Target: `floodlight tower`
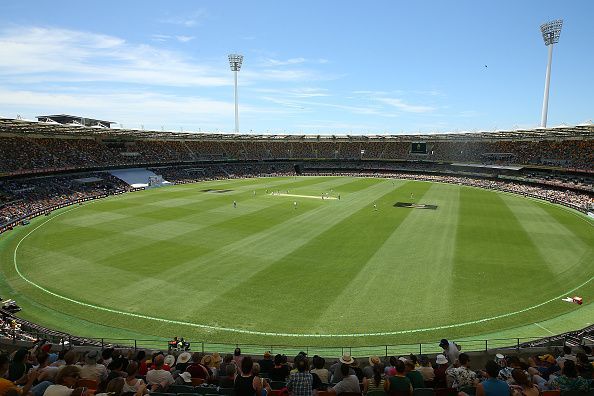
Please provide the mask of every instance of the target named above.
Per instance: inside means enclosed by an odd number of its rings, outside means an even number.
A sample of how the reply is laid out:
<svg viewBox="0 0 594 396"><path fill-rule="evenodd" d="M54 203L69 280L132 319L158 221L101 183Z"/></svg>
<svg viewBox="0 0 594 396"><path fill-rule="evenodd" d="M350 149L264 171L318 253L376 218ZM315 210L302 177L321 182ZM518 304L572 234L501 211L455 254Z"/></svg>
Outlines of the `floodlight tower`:
<svg viewBox="0 0 594 396"><path fill-rule="evenodd" d="M235 101L235 133L239 133L239 127L238 106L238 98L237 79L237 75L241 67L243 59L243 56L238 54L230 54L228 57L231 69L234 73Z"/></svg>
<svg viewBox="0 0 594 396"><path fill-rule="evenodd" d="M541 127L545 128L547 121L548 103L549 93L550 77L552 60L553 44L558 43L563 22L562 18L558 20L554 20L543 24L540 27L545 45L548 46L548 60L546 72L545 86L541 120Z"/></svg>

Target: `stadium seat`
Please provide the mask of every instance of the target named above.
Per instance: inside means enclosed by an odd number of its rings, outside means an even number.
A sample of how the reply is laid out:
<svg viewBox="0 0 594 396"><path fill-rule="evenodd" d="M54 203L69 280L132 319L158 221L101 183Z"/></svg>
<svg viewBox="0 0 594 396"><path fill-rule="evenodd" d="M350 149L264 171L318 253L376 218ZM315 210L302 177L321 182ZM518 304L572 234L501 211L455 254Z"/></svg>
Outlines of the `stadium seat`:
<svg viewBox="0 0 594 396"><path fill-rule="evenodd" d="M561 392L561 396L589 396L593 394L594 394L594 390L590 390L589 392L575 391L565 391Z"/></svg>
<svg viewBox="0 0 594 396"><path fill-rule="evenodd" d="M437 388L439 389L435 389L435 392L436 396L457 396L458 392L456 389L450 388Z"/></svg>
<svg viewBox="0 0 594 396"><path fill-rule="evenodd" d="M281 389L286 387L286 382L284 381L272 381L270 384L271 389L276 390Z"/></svg>
<svg viewBox="0 0 594 396"><path fill-rule="evenodd" d="M377 391L373 391L367 392L366 396L386 396L386 394L385 392L380 390L375 390Z"/></svg>
<svg viewBox="0 0 594 396"><path fill-rule="evenodd" d="M460 391L465 393L469 395L475 395L476 393L476 387L474 386L465 386L460 389Z"/></svg>
<svg viewBox="0 0 594 396"><path fill-rule="evenodd" d="M318 391L318 396L333 396L334 394L330 392L326 391Z"/></svg>
<svg viewBox="0 0 594 396"><path fill-rule="evenodd" d="M232 388L219 388L218 393L220 395L231 396L235 396L235 390Z"/></svg>
<svg viewBox="0 0 594 396"><path fill-rule="evenodd" d="M76 387L83 387L87 388L91 390L96 390L98 386L98 382L96 380L88 379L79 379L76 384Z"/></svg>
<svg viewBox="0 0 594 396"><path fill-rule="evenodd" d="M212 393L217 389L215 388L214 388L203 386L198 386L194 388L194 392L200 395L204 395Z"/></svg>
<svg viewBox="0 0 594 396"><path fill-rule="evenodd" d="M175 393L171 393L155 392L151 392L150 395L153 396L176 396L176 394Z"/></svg>
<svg viewBox="0 0 594 396"><path fill-rule="evenodd" d="M433 388L417 388L413 390L413 396L435 396L435 392Z"/></svg>
<svg viewBox="0 0 594 396"><path fill-rule="evenodd" d="M540 395L543 396L559 396L561 395L561 391L559 390L545 390L547 391L542 391Z"/></svg>
<svg viewBox="0 0 594 396"><path fill-rule="evenodd" d="M355 392L344 392L339 394L342 396L361 396L361 393Z"/></svg>
<svg viewBox="0 0 594 396"><path fill-rule="evenodd" d="M197 392L193 386L183 385L173 385L168 388L170 392L179 394L182 393L186 393L193 394L197 393Z"/></svg>

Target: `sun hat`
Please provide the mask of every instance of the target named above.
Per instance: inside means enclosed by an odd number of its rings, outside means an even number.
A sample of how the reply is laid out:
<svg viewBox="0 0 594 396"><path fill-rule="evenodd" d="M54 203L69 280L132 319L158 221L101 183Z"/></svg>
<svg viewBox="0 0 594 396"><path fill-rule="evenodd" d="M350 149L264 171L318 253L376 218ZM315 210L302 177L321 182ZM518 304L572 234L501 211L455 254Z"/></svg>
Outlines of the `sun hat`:
<svg viewBox="0 0 594 396"><path fill-rule="evenodd" d="M372 366L376 365L381 364L381 361L379 357L377 356L370 356L369 359L369 364Z"/></svg>
<svg viewBox="0 0 594 396"><path fill-rule="evenodd" d="M191 373L187 372L184 372L178 375L183 379L183 381L187 383L191 383Z"/></svg>
<svg viewBox="0 0 594 396"><path fill-rule="evenodd" d="M178 356L177 361L178 364L183 364L188 362L191 358L191 354L188 352L183 352Z"/></svg>
<svg viewBox="0 0 594 396"><path fill-rule="evenodd" d="M436 363L441 365L442 364L447 364L448 362L447 358L442 354L440 354L436 356Z"/></svg>
<svg viewBox="0 0 594 396"><path fill-rule="evenodd" d="M494 361L500 366L504 366L506 365L505 356L502 354L499 353L495 355L495 357Z"/></svg>
<svg viewBox="0 0 594 396"><path fill-rule="evenodd" d="M99 352L97 350L93 350L89 352L86 354L85 359L87 362L93 361L91 362L96 362L99 356Z"/></svg>
<svg viewBox="0 0 594 396"><path fill-rule="evenodd" d="M556 361L554 357L550 354L547 354L539 356L539 360L540 359L547 362L552 364L556 363Z"/></svg>
<svg viewBox="0 0 594 396"><path fill-rule="evenodd" d="M338 360L342 363L349 365L353 363L354 361L350 354L343 354L343 356Z"/></svg>
<svg viewBox="0 0 594 396"><path fill-rule="evenodd" d="M270 351L266 351L263 355L264 358L267 359L271 358L271 356L272 356Z"/></svg>
<svg viewBox="0 0 594 396"><path fill-rule="evenodd" d="M216 352L212 354L212 359L214 367L215 366L219 365L222 361L223 360L219 353L217 352Z"/></svg>
<svg viewBox="0 0 594 396"><path fill-rule="evenodd" d="M210 355L205 355L201 360L200 364L204 365L205 366L210 367L212 364L212 356Z"/></svg>
<svg viewBox="0 0 594 396"><path fill-rule="evenodd" d="M164 364L170 366L168 367L172 367L175 363L176 359L175 360L175 356L171 355L167 355L164 359Z"/></svg>

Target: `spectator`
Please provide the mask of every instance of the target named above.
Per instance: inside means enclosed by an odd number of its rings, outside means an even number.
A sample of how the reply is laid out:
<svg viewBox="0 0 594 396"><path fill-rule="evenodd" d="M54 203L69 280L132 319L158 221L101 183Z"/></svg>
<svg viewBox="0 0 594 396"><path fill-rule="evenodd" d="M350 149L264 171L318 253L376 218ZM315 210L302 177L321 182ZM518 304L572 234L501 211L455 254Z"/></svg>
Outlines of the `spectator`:
<svg viewBox="0 0 594 396"><path fill-rule="evenodd" d="M374 366L377 365L381 365L381 361L379 357L377 356L370 356L368 362L369 360L369 365L363 368L363 374L365 378L370 378L374 377Z"/></svg>
<svg viewBox="0 0 594 396"><path fill-rule="evenodd" d="M27 362L29 355L29 351L25 348L20 348L13 354L11 362L9 366L8 375L7 379L13 382L18 385L26 383L27 378L27 371L32 367Z"/></svg>
<svg viewBox="0 0 594 396"><path fill-rule="evenodd" d="M139 372L139 366L137 362L131 361L128 365L126 372L125 384L124 384L122 392L125 393L132 392L136 393L142 389L146 390L146 385L142 379L138 378Z"/></svg>
<svg viewBox="0 0 594 396"><path fill-rule="evenodd" d="M512 369L511 375L515 384L510 386L512 394L512 396L539 396L540 392L539 388L535 385L531 381L525 371L519 368Z"/></svg>
<svg viewBox="0 0 594 396"><path fill-rule="evenodd" d="M343 378L344 374L343 373L342 366L344 365L348 366L349 370L349 375L356 375L356 373L351 366L354 362L354 359L348 354L344 354L339 360L340 365L336 365L335 369L332 374L331 382L336 383L340 382Z"/></svg>
<svg viewBox="0 0 594 396"><path fill-rule="evenodd" d="M341 363L339 367L341 374L341 380L334 386L328 389L328 392L339 395L342 393L360 393L361 391L358 378L354 374L349 364Z"/></svg>
<svg viewBox="0 0 594 396"><path fill-rule="evenodd" d="M453 367L449 368L446 372L448 379L448 384L451 384L451 387L460 390L464 387L475 387L478 381L476 373L469 368L470 360L469 355L465 353L461 353L458 358L457 364L456 362Z"/></svg>
<svg viewBox="0 0 594 396"><path fill-rule="evenodd" d="M108 375L107 369L104 365L96 363L100 355L97 350L92 350L87 353L85 357L85 363L80 370L80 374L81 378L95 380L99 383L106 379Z"/></svg>
<svg viewBox="0 0 594 396"><path fill-rule="evenodd" d="M186 370L190 373L192 378L200 378L206 381L210 378L210 375L207 368L201 364L202 358L202 353L197 352L192 355L192 360L191 358L192 363L188 366Z"/></svg>
<svg viewBox="0 0 594 396"><path fill-rule="evenodd" d="M487 378L487 379L477 385L476 392L476 396L510 396L510 389L508 384L504 381L497 379L499 373L500 367L496 362L491 360L487 362L485 369Z"/></svg>
<svg viewBox="0 0 594 396"><path fill-rule="evenodd" d="M314 368L310 372L317 375L322 383L329 383L330 378L330 374L329 372L325 367L325 359L317 355L316 354L313 358L313 364Z"/></svg>
<svg viewBox="0 0 594 396"><path fill-rule="evenodd" d="M270 379L273 381L285 381L289 374L290 370L283 355L277 354L274 359L274 367L270 373Z"/></svg>
<svg viewBox="0 0 594 396"><path fill-rule="evenodd" d="M447 381L447 376L446 372L449 366L447 358L442 354L436 355L436 366L434 369L434 388L445 388L448 386Z"/></svg>
<svg viewBox="0 0 594 396"><path fill-rule="evenodd" d="M168 371L163 369L165 357L161 353L154 358L153 367L148 372L146 376L146 380L149 386L150 385L152 390L157 390L166 391L168 387L174 383L174 380L171 373Z"/></svg>
<svg viewBox="0 0 594 396"><path fill-rule="evenodd" d="M262 389L266 389L269 393L271 390L266 382L257 376L253 374L253 361L250 356L246 356L241 359L242 368L241 366L240 374L235 377L234 390L235 388L235 396L258 396L262 395Z"/></svg>
<svg viewBox="0 0 594 396"><path fill-rule="evenodd" d="M226 375L219 378L219 386L222 388L232 388L234 387L235 377L237 373L237 370L235 365L233 364L229 364L225 366L226 371L225 374Z"/></svg>
<svg viewBox="0 0 594 396"><path fill-rule="evenodd" d="M383 370L381 364L375 364L372 366L372 371L373 375L369 378L365 377L363 381L364 389L363 393L366 394L369 392L376 392L378 391L383 392L385 388L385 380Z"/></svg>
<svg viewBox="0 0 594 396"><path fill-rule="evenodd" d="M551 389L565 391L580 391L587 392L589 388L589 381L579 376L575 364L572 360L566 359L564 362L561 375L553 378L548 382Z"/></svg>
<svg viewBox="0 0 594 396"><path fill-rule="evenodd" d="M576 368L580 376L586 379L593 378L593 368L594 370L593 364L589 361L588 357L585 353L581 352L576 355Z"/></svg>
<svg viewBox="0 0 594 396"><path fill-rule="evenodd" d="M413 390L412 384L405 374L405 363L401 360L397 360L395 366L396 372L394 376L389 377L385 384L385 390L388 394L401 393L407 393L412 394Z"/></svg>
<svg viewBox="0 0 594 396"><path fill-rule="evenodd" d="M309 371L309 363L306 356L300 354L295 357L294 361L294 365L297 371L290 374L287 384L287 389L292 396L312 396L313 392L313 375Z"/></svg>
<svg viewBox="0 0 594 396"><path fill-rule="evenodd" d="M420 388L425 388L425 382L423 376L419 371L415 370L415 363L410 360L406 360L405 365L405 373L406 377L410 380L413 389Z"/></svg>
<svg viewBox="0 0 594 396"><path fill-rule="evenodd" d="M61 369L58 373L55 380L55 384L48 387L43 394L43 396L70 396L77 381L80 377L80 370L78 366L69 365Z"/></svg>
<svg viewBox="0 0 594 396"><path fill-rule="evenodd" d="M259 360L258 364L259 363L261 370L262 373L268 374L271 372L275 365L270 352L266 351L263 356L263 359Z"/></svg>
<svg viewBox="0 0 594 396"><path fill-rule="evenodd" d="M425 355L421 355L419 359L420 367L416 368L422 375L425 382L433 382L435 377L435 373L433 368L431 367L429 358Z"/></svg>

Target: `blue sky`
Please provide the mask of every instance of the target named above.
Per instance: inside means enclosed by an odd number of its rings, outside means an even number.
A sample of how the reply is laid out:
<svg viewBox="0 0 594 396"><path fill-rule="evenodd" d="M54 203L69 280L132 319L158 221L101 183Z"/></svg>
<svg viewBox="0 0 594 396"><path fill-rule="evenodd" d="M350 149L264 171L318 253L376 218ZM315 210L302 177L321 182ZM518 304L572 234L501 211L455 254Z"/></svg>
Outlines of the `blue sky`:
<svg viewBox="0 0 594 396"><path fill-rule="evenodd" d="M246 56L239 77L240 131L246 133L371 134L489 130L537 127L540 121L547 53L539 31L540 23L563 17L564 23L559 44L554 49L548 126L579 124L594 118L594 43L594 1L312 1L59 1L36 1L0 2L0 116L31 118L43 114L66 113L111 120L128 128L223 132L234 129L233 78L226 56L234 51Z"/></svg>

